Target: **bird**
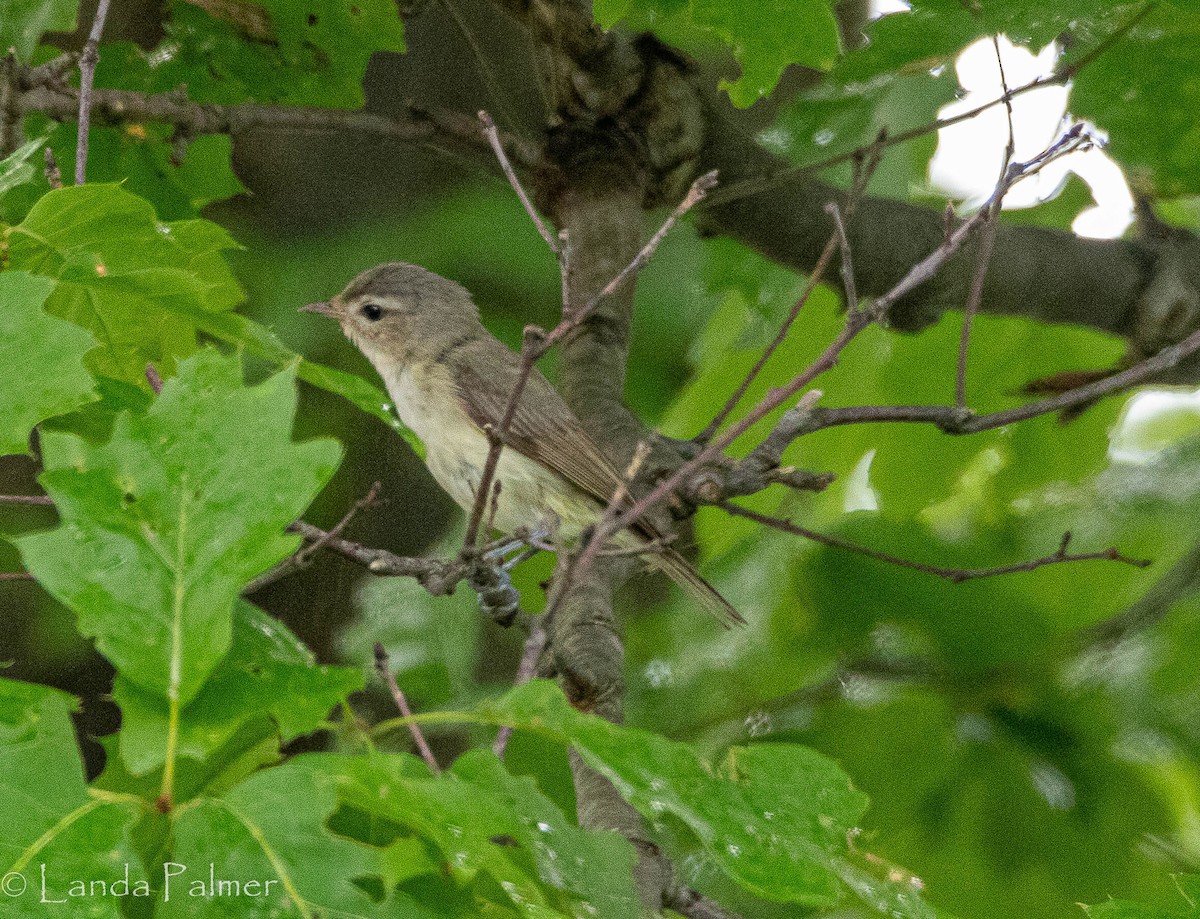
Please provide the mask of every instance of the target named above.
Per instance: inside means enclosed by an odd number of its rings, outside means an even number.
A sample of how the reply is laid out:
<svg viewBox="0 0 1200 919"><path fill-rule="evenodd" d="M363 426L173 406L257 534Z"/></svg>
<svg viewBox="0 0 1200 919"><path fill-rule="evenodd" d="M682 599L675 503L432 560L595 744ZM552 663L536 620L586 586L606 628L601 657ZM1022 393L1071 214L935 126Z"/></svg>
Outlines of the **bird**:
<svg viewBox="0 0 1200 919"><path fill-rule="evenodd" d="M401 421L426 445L425 463L437 483L466 511L473 507L490 446L488 431L498 431L521 370L521 357L487 330L471 294L459 284L415 264L394 261L367 269L329 300L304 306L301 310L331 317L366 357L382 379ZM585 431L578 418L537 367L533 367L515 409L494 474L499 487L492 524L503 533L548 531L554 549L576 549L616 495L621 510L633 505L621 475ZM664 543L664 536L651 521L640 519L612 537L619 547L648 550L642 555L649 566L666 574L727 627L746 621L679 551Z"/></svg>

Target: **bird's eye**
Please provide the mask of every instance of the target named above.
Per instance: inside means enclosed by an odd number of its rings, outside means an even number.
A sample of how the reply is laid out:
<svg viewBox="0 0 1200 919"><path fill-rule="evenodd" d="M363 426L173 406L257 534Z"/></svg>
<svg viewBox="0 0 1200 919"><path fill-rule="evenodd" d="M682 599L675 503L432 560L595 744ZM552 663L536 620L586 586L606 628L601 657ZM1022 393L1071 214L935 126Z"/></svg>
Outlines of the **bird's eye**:
<svg viewBox="0 0 1200 919"><path fill-rule="evenodd" d="M360 308L360 313L370 321L374 322L379 321L382 317L384 312L382 307L373 303L367 303Z"/></svg>

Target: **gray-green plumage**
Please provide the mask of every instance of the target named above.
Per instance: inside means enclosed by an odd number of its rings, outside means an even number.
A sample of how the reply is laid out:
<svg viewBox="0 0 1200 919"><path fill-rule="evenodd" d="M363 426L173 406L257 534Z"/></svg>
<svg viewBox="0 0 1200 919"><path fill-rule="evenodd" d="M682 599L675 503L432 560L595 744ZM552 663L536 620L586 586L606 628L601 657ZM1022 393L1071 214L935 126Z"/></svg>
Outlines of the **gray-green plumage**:
<svg viewBox="0 0 1200 919"><path fill-rule="evenodd" d="M380 373L402 419L426 445L426 463L438 483L464 508L471 508L489 447L484 425L499 426L519 373L520 357L485 329L470 294L461 286L419 266L391 262L362 273L328 303L309 308L333 317ZM575 415L536 367L522 392L495 475L501 484L494 525L504 532L550 525L555 543L568 547L575 544L583 530L596 522L621 485L620 475L583 429ZM678 552L668 546L646 554L647 563L667 574L726 624L743 621L736 611ZM636 546L662 537L648 521L639 521L616 538L621 545Z"/></svg>

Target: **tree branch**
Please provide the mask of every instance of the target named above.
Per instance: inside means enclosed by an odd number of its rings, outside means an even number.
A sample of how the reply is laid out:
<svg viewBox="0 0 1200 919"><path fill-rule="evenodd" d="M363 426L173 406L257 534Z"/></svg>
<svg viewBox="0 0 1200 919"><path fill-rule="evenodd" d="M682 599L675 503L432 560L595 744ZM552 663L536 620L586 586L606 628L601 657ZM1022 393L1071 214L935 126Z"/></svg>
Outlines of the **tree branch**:
<svg viewBox="0 0 1200 919"><path fill-rule="evenodd" d="M1071 232L1001 223L997 226L990 268L979 299L980 312L1022 316L1049 322L1071 323L1130 338L1138 334L1139 313L1149 312L1142 302L1156 276L1172 269L1184 287L1200 291L1200 241L1178 242L1179 257L1173 265L1166 262L1162 245L1149 240L1098 240L1075 237ZM844 209L848 194L792 169L741 131L727 103L708 87L696 86L707 126L707 143L697 169L720 168L724 186L697 211L696 220L708 231L730 236L784 266L808 273L818 261L835 226L824 208L832 200ZM925 207L867 196L859 203L857 218L847 232L856 257L855 278L859 293L870 296L890 289L922 255L938 245L944 234L942 215ZM971 243L946 264L938 276L907 292L889 314L890 326L915 332L937 321L945 310L961 308L967 302L978 256L978 243ZM772 177L769 185L753 194L722 200L729 188L766 176Z"/></svg>
<svg viewBox="0 0 1200 919"><path fill-rule="evenodd" d="M382 643L376 642L374 646L374 659L376 671L385 682L402 718L411 719L413 714L405 695L398 684L395 675L391 669L387 653ZM435 775L440 774L441 769L419 725L412 720L408 720L408 728L421 758Z"/></svg>
<svg viewBox="0 0 1200 919"><path fill-rule="evenodd" d="M776 530L798 536L820 544L872 558L895 566L917 571L957 583L1023 572L1030 572L1049 565L1100 560L1119 562L1137 568L1145 568L1152 564L1150 560L1129 558L1114 547L1088 553L1067 553L1072 534L1065 533L1058 548L1054 553L1024 562L978 569L937 566L910 560L848 540L811 530L786 520L757 512L728 502L722 502L720 506L730 514L747 519Z"/></svg>
<svg viewBox="0 0 1200 919"><path fill-rule="evenodd" d="M411 142L439 142L483 154L488 148L474 119L461 113L428 109L410 103L401 115L387 116L361 111L250 103L222 105L194 103L178 92L154 94L112 89L96 89L91 92L91 117L115 123L154 121L170 124L189 137L207 134L242 134L258 129L351 132ZM15 108L20 114L39 113L60 121L70 121L79 118L79 100L72 89L50 81L50 74L39 75L40 82L33 82L33 69L24 72L28 88L16 95ZM506 134L500 139L509 158L525 169L537 160L536 150L526 142ZM481 162L491 162L490 158L480 157Z"/></svg>
<svg viewBox="0 0 1200 919"><path fill-rule="evenodd" d="M99 0L97 9L89 36L86 42L79 62L80 80L75 180L76 186L86 183L90 120L95 70L99 60L99 44L104 28L110 5L110 0Z"/></svg>

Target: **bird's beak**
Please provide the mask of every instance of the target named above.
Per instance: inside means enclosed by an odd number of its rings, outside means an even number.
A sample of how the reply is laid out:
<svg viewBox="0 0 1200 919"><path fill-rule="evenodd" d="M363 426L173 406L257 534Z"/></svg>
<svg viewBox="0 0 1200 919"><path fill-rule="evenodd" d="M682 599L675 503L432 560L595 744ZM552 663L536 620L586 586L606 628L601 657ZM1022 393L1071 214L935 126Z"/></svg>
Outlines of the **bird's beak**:
<svg viewBox="0 0 1200 919"><path fill-rule="evenodd" d="M298 311L316 313L332 318L336 318L336 313L331 303L327 302L316 302L300 307Z"/></svg>

